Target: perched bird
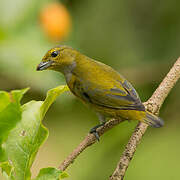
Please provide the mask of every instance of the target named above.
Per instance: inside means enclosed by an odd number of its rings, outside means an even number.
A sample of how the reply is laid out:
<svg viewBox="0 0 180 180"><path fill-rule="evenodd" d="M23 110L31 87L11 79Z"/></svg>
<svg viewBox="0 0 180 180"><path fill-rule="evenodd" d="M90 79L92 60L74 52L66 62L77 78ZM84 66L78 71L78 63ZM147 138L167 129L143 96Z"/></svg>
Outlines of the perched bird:
<svg viewBox="0 0 180 180"><path fill-rule="evenodd" d="M96 130L99 127L104 125L107 117L121 118L124 120L138 120L156 128L162 127L164 123L162 119L145 110L145 108L140 99L136 91L130 83L121 75L116 71L109 66L102 63L94 60L84 55L70 47L66 46L59 46L49 50L45 55L40 63L37 67L38 72L39 71L47 69L54 70L62 73L65 77L68 86L72 93L95 110L100 120L100 124L91 129L90 132L94 134L99 141L99 136Z"/></svg>

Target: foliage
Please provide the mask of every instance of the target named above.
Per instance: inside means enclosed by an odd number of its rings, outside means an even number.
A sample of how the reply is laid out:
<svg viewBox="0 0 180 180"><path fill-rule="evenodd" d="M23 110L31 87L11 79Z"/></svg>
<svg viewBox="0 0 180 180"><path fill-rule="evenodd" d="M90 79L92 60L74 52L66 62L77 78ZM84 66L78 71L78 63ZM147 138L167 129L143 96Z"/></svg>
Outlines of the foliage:
<svg viewBox="0 0 180 180"><path fill-rule="evenodd" d="M52 168L45 168L41 169L37 177L38 178L33 179L36 180L57 180L62 179L68 177L66 173L64 172L59 171L58 169Z"/></svg>
<svg viewBox="0 0 180 180"><path fill-rule="evenodd" d="M8 179L13 180L30 180L31 176L30 169L37 153L39 148L48 137L48 132L47 128L43 126L42 121L47 111L51 105L60 94L68 90L67 86L59 86L55 88L48 91L46 99L43 101L35 101L33 100L23 105L20 104L20 101L28 89L16 90L10 92L0 91L0 149L0 165L2 169L3 173ZM47 179L54 180L58 180L62 172L54 168L43 168L40 172L36 179L37 180Z"/></svg>

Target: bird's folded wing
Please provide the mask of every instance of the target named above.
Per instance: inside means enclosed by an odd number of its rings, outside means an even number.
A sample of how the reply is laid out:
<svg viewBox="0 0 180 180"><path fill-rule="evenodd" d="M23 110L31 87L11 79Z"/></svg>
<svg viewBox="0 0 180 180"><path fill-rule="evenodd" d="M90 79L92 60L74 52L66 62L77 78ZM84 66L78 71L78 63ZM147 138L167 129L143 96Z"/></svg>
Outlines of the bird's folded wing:
<svg viewBox="0 0 180 180"><path fill-rule="evenodd" d="M116 86L115 88L107 89L108 88L104 89L99 87L95 88L89 88L87 87L83 88L82 95L85 99L91 103L108 108L122 110L135 110L144 111L145 109L137 93L130 83L126 80L123 83L119 82L120 83L121 83L119 87Z"/></svg>

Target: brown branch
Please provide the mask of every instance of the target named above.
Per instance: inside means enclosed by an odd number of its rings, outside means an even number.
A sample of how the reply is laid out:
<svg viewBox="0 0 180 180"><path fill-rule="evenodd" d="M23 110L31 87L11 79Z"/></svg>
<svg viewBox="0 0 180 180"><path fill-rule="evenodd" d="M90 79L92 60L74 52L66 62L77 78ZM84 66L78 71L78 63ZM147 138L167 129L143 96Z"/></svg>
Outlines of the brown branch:
<svg viewBox="0 0 180 180"><path fill-rule="evenodd" d="M76 159L78 155L79 156L81 152L87 148L87 147L92 145L93 144L97 141L94 135L92 134L88 134L84 139L77 147L78 148L75 148L69 156L60 164L59 169L63 171L72 163L73 163L75 159ZM105 132L109 130L121 122L123 121L120 119L111 119L110 121L106 122L106 124L102 127L98 128L97 131L100 137L101 136L105 133Z"/></svg>
<svg viewBox="0 0 180 180"><path fill-rule="evenodd" d="M178 79L180 75L180 60L179 58L163 81L155 92L145 105L149 111L154 112L152 113L158 112L159 109L164 100L168 94L170 90L174 85ZM138 143L147 129L147 125L143 123L139 123L134 132L128 143L124 152L121 158L115 171L111 177L111 180L116 180L122 179L124 175L129 163L132 158L135 151ZM72 163L73 163L76 158L88 147L95 143L96 141L94 135L90 134L88 134L84 139L72 152L64 161L60 164L59 169L63 171ZM98 128L97 130L100 136L104 134L104 133L112 128L118 124L123 121L120 119L112 119L106 123L104 127Z"/></svg>
<svg viewBox="0 0 180 180"><path fill-rule="evenodd" d="M177 81L180 77L180 57L173 66L169 72L159 86L155 91L149 100L145 103L143 104L145 105L147 110L155 114L158 114L159 110L165 99ZM125 149L119 161L115 170L112 175L113 176L110 176L109 180L123 180L125 173L133 156L140 141L145 132L146 132L148 125L147 125L143 123L139 123L135 129L128 143L125 148Z"/></svg>

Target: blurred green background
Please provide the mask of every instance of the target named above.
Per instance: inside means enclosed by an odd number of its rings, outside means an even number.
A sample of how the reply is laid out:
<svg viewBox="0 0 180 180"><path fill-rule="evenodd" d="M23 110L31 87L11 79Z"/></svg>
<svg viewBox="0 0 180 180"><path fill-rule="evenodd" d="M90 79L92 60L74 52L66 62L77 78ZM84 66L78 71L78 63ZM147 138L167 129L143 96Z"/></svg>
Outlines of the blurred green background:
<svg viewBox="0 0 180 180"><path fill-rule="evenodd" d="M148 1L116 0L112 1L106 0L64 0L60 1L44 0L0 0L0 90L7 90L18 89L27 87L31 88L24 98L22 103L26 102L32 99L39 100L43 100L47 90L61 84L65 84L63 76L59 73L48 71L36 72L36 66L41 60L47 50L59 44L65 44L77 49L89 56L113 67L126 77L136 88L142 100L146 101L152 94L175 61L180 54L180 1L170 0L158 1L154 0ZM165 126L160 129L149 128L137 150L135 155L127 171L125 180L148 180L157 179L159 180L180 179L180 175L179 170L180 154L180 113L179 109L180 105L180 83L179 81L166 100L161 110L160 115L165 121ZM90 128L98 123L97 118L94 112L88 109L72 95L69 92L59 97L46 116L44 123L50 130L49 138L41 148L33 165L32 171L33 177L37 174L40 168L51 166L57 167L64 158L79 144ZM122 152L137 122L124 122L105 134L99 142L89 148L79 156L77 160L69 167L67 171L70 175L69 180L103 180L108 178L114 170ZM53 27L51 33L44 33L48 30L45 27L51 28L51 23L55 18L47 20L43 20L42 16L51 16L52 11L44 11L44 8L50 8L54 1L56 6L63 6L66 12L65 16L59 8L58 20L62 18L63 22L56 27L62 29L61 33L53 32ZM53 33L57 33L55 39ZM67 26L68 22L72 26Z"/></svg>

